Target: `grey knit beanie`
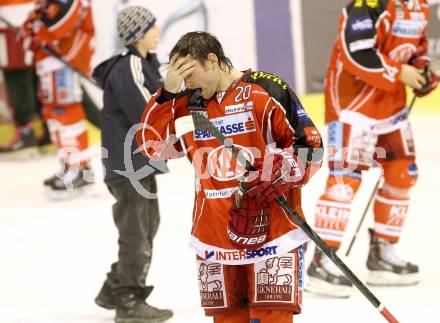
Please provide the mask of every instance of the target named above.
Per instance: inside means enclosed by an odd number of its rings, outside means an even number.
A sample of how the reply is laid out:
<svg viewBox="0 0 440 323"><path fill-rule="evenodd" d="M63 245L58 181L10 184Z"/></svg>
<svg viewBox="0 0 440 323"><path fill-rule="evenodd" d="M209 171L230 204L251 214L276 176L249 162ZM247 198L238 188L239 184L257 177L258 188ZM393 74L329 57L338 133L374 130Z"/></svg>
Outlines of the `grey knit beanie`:
<svg viewBox="0 0 440 323"><path fill-rule="evenodd" d="M150 11L144 7L138 6L130 6L125 8L118 14L117 21L117 29L119 36L125 45L129 45L135 42L144 36L147 31L155 25L156 19L154 15Z"/></svg>

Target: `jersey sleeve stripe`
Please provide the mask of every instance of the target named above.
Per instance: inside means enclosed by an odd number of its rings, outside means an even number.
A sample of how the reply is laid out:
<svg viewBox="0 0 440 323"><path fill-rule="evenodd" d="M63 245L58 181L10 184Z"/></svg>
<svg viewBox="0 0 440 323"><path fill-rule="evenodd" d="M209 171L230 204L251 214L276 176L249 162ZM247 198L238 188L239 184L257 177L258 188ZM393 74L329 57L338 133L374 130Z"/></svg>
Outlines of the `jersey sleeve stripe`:
<svg viewBox="0 0 440 323"><path fill-rule="evenodd" d="M376 91L377 88L375 87L370 87L370 91L366 94L365 95L361 102L360 102L355 106L349 109L347 107L347 110L356 111L360 109L372 96Z"/></svg>
<svg viewBox="0 0 440 323"><path fill-rule="evenodd" d="M193 232L196 231L197 228L200 221L201 216L202 218L205 201L205 198L203 198L200 211L198 217L195 213L195 217L193 225L194 229L192 230Z"/></svg>
<svg viewBox="0 0 440 323"><path fill-rule="evenodd" d="M133 79L134 79L136 85L139 90L145 101L145 105L148 102L151 97L151 95L148 90L144 87L144 80L145 80L144 76L142 72L142 67L141 58L133 55L131 55L130 60L130 67Z"/></svg>
<svg viewBox="0 0 440 323"><path fill-rule="evenodd" d="M148 153L148 152L147 148L145 144L147 141L145 137L146 131L148 130L147 127L151 129L148 129L154 131L154 129L153 127L148 125L148 121L150 114L158 105L159 104L155 103L154 104L150 110L149 110L144 119L142 125L142 132L141 130L142 138L142 148L147 156L150 157L152 157L152 155ZM156 151L155 154L157 154Z"/></svg>
<svg viewBox="0 0 440 323"><path fill-rule="evenodd" d="M76 35L73 44L74 44L67 54L63 57L68 61L70 61L72 60L77 56L79 51L80 51L87 39L87 34L83 32L80 30L79 29ZM78 39L79 37L79 41Z"/></svg>
<svg viewBox="0 0 440 323"><path fill-rule="evenodd" d="M275 141L273 138L272 133L272 127L271 118L273 110L271 110L268 115L268 125L266 129L266 142L269 146L270 145L276 142Z"/></svg>

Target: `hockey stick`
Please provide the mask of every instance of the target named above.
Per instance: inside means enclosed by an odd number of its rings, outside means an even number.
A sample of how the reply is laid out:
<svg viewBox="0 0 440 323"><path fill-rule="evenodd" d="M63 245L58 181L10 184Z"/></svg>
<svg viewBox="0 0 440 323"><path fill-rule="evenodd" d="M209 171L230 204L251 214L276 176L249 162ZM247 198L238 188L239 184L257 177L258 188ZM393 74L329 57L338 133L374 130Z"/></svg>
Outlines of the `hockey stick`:
<svg viewBox="0 0 440 323"><path fill-rule="evenodd" d="M95 81L95 80L76 67L71 64L63 58L62 59L61 55L51 48L47 46L45 46L39 43L36 43L39 49L43 51L46 54L55 58L62 63L67 67L78 73L80 76L99 88L99 87ZM18 34L18 28L16 27L10 22L6 19L4 17L0 16L0 21L1 21L7 25L15 34Z"/></svg>
<svg viewBox="0 0 440 323"><path fill-rule="evenodd" d="M379 187L382 183L383 175L382 171L381 171L379 176L372 191L368 201L363 211L363 213L360 219L357 227L346 252L345 256L348 257L350 253L358 234L362 226L367 213L374 198L375 197Z"/></svg>
<svg viewBox="0 0 440 323"><path fill-rule="evenodd" d="M376 297L343 262L323 241L318 235L307 223L289 204L284 197L280 196L275 199L282 208L293 220L315 243L333 262L357 288L383 316L389 323L397 323L399 322L389 311ZM188 119L185 120L186 124L181 128L184 128L182 132L176 134L178 137L182 134L195 129L207 131L211 134L221 143L226 147L230 149L234 157L248 170L253 170L253 167L250 163L228 139L215 127L205 115L205 111L196 106L191 114L193 124L188 126ZM190 107L200 96L201 90L196 90L189 100ZM176 121L176 129L182 125Z"/></svg>

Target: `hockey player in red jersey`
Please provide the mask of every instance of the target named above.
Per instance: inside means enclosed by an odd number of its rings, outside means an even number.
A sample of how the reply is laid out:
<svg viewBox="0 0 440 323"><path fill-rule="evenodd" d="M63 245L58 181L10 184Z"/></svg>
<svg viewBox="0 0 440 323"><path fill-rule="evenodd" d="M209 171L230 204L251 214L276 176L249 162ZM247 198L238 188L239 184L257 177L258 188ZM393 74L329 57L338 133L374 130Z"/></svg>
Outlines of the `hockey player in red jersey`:
<svg viewBox="0 0 440 323"><path fill-rule="evenodd" d="M33 55L25 52L22 47L22 42L17 37L15 28L18 28L25 20L28 14L33 8L35 4L36 0L0 0L0 39L2 54L0 57L0 74L2 74L0 81L0 87L5 86L5 95L0 95L0 101L4 101L11 108L12 114L11 126L14 130L15 134L7 144L0 146L0 159L19 158L24 158L28 159L39 155L37 146L38 142L34 132L32 122L38 113L39 105L36 92L36 77L34 67Z"/></svg>
<svg viewBox="0 0 440 323"><path fill-rule="evenodd" d="M360 0L351 2L343 9L339 24L339 34L334 47L326 77L325 98L328 129L329 163L330 173L324 194L320 197L316 209L315 223L316 231L329 246L337 250L340 246L351 209L351 203L361 183L362 177L361 171L379 163L383 170L384 182L377 192L374 204L374 227L370 232L370 247L367 263L369 274L366 282L376 285L405 285L418 283L418 266L399 258L393 247L399 240L410 202L410 191L417 181L417 170L414 145L406 103L405 85L413 88L415 96L425 96L437 86L437 77L431 72L422 70L430 63L425 55L427 48L426 28L429 15L428 4L423 0L386 0L364 1ZM328 258L317 249L308 271L309 278L306 289L315 292L337 296L349 296L352 284Z"/></svg>
<svg viewBox="0 0 440 323"><path fill-rule="evenodd" d="M87 74L91 73L90 66L91 58L94 51L93 45L94 29L90 1L86 0L38 0L34 9L22 26L21 33L25 44L29 44L27 49L35 51L36 61L36 68L39 79L39 96L43 106L43 117L47 122L52 142L57 146L62 165L62 170L44 182L55 197L70 195L70 191L80 191L93 182L93 176L89 166L87 153L88 143L84 109L81 103L82 96L78 73L52 56L49 56L37 46L37 44L50 47L72 66Z"/></svg>
<svg viewBox="0 0 440 323"><path fill-rule="evenodd" d="M305 242L309 239L292 221L273 200L278 196L284 196L301 215L301 189L321 164L322 144L320 135L295 94L283 80L269 73L236 70L224 53L221 45L215 37L206 32L192 32L183 36L171 50L169 67L163 87L149 101L142 118L142 129L136 134L141 151L151 159L164 159L185 154L195 167L196 186L191 243L197 254L197 270L201 302L207 316L213 316L215 323L238 322L285 323L293 321L293 315L301 312ZM196 88L201 88L207 117L247 157L257 170L248 173L234 158L229 150L207 131L195 130L176 138L176 127L180 118L189 116L192 108L188 103ZM182 81L187 89L179 93Z"/></svg>

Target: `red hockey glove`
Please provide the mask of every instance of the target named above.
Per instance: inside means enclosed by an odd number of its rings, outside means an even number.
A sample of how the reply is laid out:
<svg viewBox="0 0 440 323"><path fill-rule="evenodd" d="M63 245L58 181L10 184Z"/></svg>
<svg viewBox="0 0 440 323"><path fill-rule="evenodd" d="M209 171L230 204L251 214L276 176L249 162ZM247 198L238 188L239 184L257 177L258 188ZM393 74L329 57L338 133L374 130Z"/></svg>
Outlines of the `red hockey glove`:
<svg viewBox="0 0 440 323"><path fill-rule="evenodd" d="M231 241L234 245L240 249L254 249L258 248L266 242L268 238L268 231L271 218L271 207L268 202L259 203L253 198L250 197L240 191L232 193L231 200L231 204L229 213L228 234Z"/></svg>
<svg viewBox="0 0 440 323"><path fill-rule="evenodd" d="M291 149L272 154L266 156L263 163L258 163L254 165L255 171L252 171L245 175L245 181L242 185L246 194L250 197L254 197L258 203L263 203L263 201L270 202L279 196L283 195L290 189L295 186L302 185L306 179L305 178L305 168L301 160L295 155Z"/></svg>
<svg viewBox="0 0 440 323"><path fill-rule="evenodd" d="M430 58L426 56L419 56L411 59L411 65L417 68L424 70L423 74L425 78L425 85L421 89L412 91L418 97L422 97L427 95L437 87L439 79L439 77L429 70Z"/></svg>

